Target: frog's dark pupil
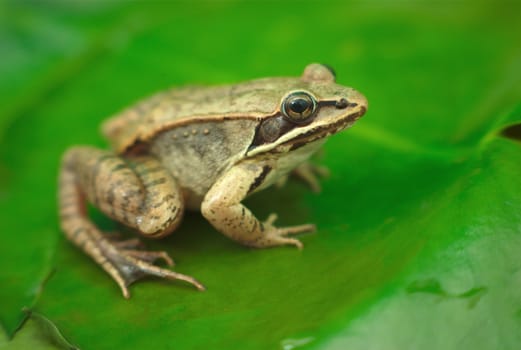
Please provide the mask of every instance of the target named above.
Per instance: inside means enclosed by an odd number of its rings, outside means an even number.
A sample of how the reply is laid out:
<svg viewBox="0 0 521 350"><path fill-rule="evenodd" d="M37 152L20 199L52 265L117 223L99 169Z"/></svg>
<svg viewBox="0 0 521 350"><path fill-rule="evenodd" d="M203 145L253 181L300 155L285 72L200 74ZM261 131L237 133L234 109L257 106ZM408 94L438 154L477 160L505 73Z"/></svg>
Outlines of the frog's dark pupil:
<svg viewBox="0 0 521 350"><path fill-rule="evenodd" d="M292 100L290 103L290 109L294 112L300 114L301 114L305 111L310 107L310 102L306 100L301 98L299 98Z"/></svg>

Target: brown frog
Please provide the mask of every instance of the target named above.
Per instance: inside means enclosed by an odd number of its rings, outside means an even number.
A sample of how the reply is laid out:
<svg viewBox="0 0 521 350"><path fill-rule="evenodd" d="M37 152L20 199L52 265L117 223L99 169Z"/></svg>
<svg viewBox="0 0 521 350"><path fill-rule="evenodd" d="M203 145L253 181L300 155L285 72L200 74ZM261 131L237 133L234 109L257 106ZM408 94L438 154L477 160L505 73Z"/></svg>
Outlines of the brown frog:
<svg viewBox="0 0 521 350"><path fill-rule="evenodd" d="M226 86L177 88L162 92L140 102L106 121L102 127L103 133L111 141L113 152L85 146L72 147L64 154L59 179L59 198L61 226L67 238L89 255L117 282L126 298L130 296L128 285L144 276L151 275L173 280L183 280L203 291L203 285L193 278L152 264L160 258L170 265L174 263L166 253L140 250L138 239L116 240L102 233L87 216L86 200L108 216L136 230L146 237L159 238L172 233L181 221L185 209L198 210L219 232L244 245L259 248L287 245L302 247L300 240L287 236L314 230L314 224L280 227L274 226L275 214L270 215L266 221L260 221L242 202L246 197L279 181L293 171L317 187L315 175L305 161L323 144L327 137L353 125L367 110L366 98L354 89L336 84L333 71L325 65L309 64L300 78L267 78Z"/></svg>

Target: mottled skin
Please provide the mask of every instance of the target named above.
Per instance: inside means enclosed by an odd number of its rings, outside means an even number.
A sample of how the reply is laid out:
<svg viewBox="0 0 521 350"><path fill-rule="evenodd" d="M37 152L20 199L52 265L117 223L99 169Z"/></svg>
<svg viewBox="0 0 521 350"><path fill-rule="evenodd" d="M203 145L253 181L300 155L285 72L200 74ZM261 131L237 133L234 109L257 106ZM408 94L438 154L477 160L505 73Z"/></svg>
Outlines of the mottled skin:
<svg viewBox="0 0 521 350"><path fill-rule="evenodd" d="M64 155L59 180L59 197L61 226L67 237L104 268L118 284L126 298L130 296L128 286L141 277L152 275L174 280L184 280L203 290L203 286L194 278L152 265L158 258L170 265L174 263L165 252L151 252L138 249L139 240L115 241L102 233L87 216L86 201L90 202L108 216L136 230L146 237L160 238L170 233L180 224L184 209L197 210L221 233L244 245L260 248L291 244L301 248L301 241L286 236L314 230L314 224L280 228L274 226L275 213L262 223L241 203L246 197L275 183L281 184L292 170L318 191L319 186L315 173L321 174L325 170L311 167L306 161L322 144L328 136L352 125L367 110L367 101L361 94L350 88L337 85L330 69L320 64L310 64L300 78L266 78L234 85L215 87L188 87L169 90L150 97L105 122L103 131L113 146L113 152L83 146L70 148Z"/></svg>

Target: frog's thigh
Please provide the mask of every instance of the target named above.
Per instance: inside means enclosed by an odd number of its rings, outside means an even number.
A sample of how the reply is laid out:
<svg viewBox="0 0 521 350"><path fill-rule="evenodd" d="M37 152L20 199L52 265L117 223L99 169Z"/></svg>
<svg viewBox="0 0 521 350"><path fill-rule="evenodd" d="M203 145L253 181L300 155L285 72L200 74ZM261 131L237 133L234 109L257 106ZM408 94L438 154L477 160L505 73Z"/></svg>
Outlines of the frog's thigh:
<svg viewBox="0 0 521 350"><path fill-rule="evenodd" d="M276 217L272 215L265 223L260 222L249 209L240 203L246 196L252 192L260 185L271 170L269 164L260 164L242 163L235 166L226 173L213 185L204 198L201 208L201 212L212 225L226 236L245 245L259 248L290 244L300 248L302 244L297 239L285 237L290 234L313 231L315 225L304 225L282 228L278 228L272 225Z"/></svg>
<svg viewBox="0 0 521 350"><path fill-rule="evenodd" d="M126 160L115 155L110 152L88 147L76 147L68 151L64 158L64 167L74 174L75 181L90 202L108 216L137 230L145 236L154 237L160 237L172 232L179 223L183 212L183 205L180 191L175 181L155 158L148 156L133 157Z"/></svg>
<svg viewBox="0 0 521 350"><path fill-rule="evenodd" d="M88 147L77 147L69 150L64 156L59 181L59 195L61 227L68 238L90 256L117 282L126 298L130 296L128 286L140 278L151 275L173 280L184 280L203 290L203 286L193 278L152 264L156 259L162 259L171 265L172 261L165 252L154 252L135 250L136 240L116 242L107 239L88 217L85 204L85 197L104 212L115 219L135 228L145 235L157 237L172 231L180 221L182 210L180 192L173 180L154 158L145 156L132 158L127 162L111 153Z"/></svg>

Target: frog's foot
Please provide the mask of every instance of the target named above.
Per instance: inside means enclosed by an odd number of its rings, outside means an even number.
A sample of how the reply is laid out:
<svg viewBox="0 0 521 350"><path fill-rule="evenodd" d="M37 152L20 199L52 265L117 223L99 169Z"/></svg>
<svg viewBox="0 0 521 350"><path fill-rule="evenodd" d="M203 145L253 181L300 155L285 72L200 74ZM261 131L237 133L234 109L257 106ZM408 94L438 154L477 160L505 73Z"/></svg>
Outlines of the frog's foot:
<svg viewBox="0 0 521 350"><path fill-rule="evenodd" d="M285 237L285 236L309 232L314 232L317 227L313 224L307 224L278 228L273 225L277 218L276 214L272 213L263 223L264 230L264 234L260 240L256 242L256 246L261 247L270 247L282 245L294 245L299 249L303 249L303 244L298 239Z"/></svg>
<svg viewBox="0 0 521 350"><path fill-rule="evenodd" d="M109 239L111 241L112 245L121 250L122 249L126 251L126 253L136 258L144 260L150 263L154 263L158 260L162 260L169 266L174 266L175 264L172 258L164 251L154 252L139 250L145 248L141 241L137 238L128 239L124 240L118 240L122 237L117 233L113 233Z"/></svg>
<svg viewBox="0 0 521 350"><path fill-rule="evenodd" d="M292 174L301 180L308 185L313 192L317 193L321 191L321 187L319 181L320 178L327 178L330 174L329 170L330 169L307 162L300 165L293 170Z"/></svg>
<svg viewBox="0 0 521 350"><path fill-rule="evenodd" d="M290 175L286 174L278 179L275 183L275 185L277 188L281 188L285 186L288 180L289 176Z"/></svg>
<svg viewBox="0 0 521 350"><path fill-rule="evenodd" d="M137 238L136 238L121 240L121 235L118 233L112 233L109 235L105 235L105 239L106 237L115 247L123 249L132 249L143 248L144 246L141 241Z"/></svg>
<svg viewBox="0 0 521 350"><path fill-rule="evenodd" d="M171 266L175 265L173 261L165 251L149 251L134 249L142 245L138 239L123 240L125 241L113 242L106 240L100 241L98 246L94 249L99 251L99 262L104 269L119 285L125 298L130 298L130 293L128 287L133 283L138 280L148 276L155 276L171 280L181 280L190 283L200 290L206 289L202 284L192 277L153 265L157 260L163 260L167 265Z"/></svg>

